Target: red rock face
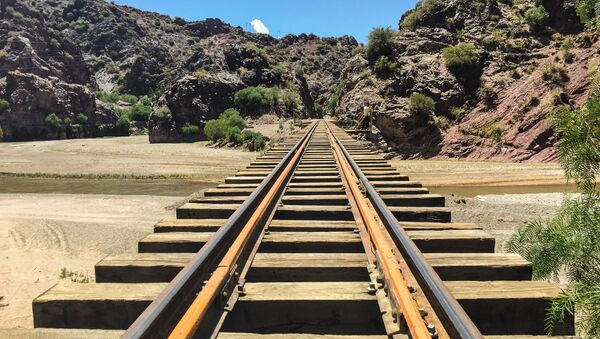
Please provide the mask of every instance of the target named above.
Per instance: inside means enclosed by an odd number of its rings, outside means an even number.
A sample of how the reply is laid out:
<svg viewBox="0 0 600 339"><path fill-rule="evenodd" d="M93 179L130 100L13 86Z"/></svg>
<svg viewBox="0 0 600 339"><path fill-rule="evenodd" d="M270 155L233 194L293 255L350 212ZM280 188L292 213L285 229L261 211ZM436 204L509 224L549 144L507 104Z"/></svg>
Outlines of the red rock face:
<svg viewBox="0 0 600 339"><path fill-rule="evenodd" d="M589 65L600 61L600 40L590 48L581 48L573 50L576 56L574 62L566 65L570 80L562 85L554 85L543 80L542 71L554 62L554 56L539 60L539 66L529 75L500 90L498 97L491 107L481 103L471 112L445 133L441 142L441 149L437 157L443 158L485 159L542 162L556 160L555 137L546 115L555 108L558 94L562 102L572 107L579 107L586 101L589 81L588 75ZM499 142L481 136L482 128L494 121L503 131ZM540 101L537 107L531 102L534 97Z"/></svg>

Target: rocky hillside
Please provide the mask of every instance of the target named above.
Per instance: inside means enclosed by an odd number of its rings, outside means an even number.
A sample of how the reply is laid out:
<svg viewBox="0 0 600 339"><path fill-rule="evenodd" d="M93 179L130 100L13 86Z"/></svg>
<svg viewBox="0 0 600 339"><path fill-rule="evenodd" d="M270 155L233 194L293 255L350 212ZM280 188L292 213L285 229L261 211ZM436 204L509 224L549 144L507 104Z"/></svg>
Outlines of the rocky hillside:
<svg viewBox="0 0 600 339"><path fill-rule="evenodd" d="M538 6L534 1L486 0L425 0L401 18L397 33L392 33L385 61L378 64L365 53L353 57L344 71L340 85L343 89L336 111L343 121L352 122L365 106L374 107L376 128L380 131L375 141L383 151L400 154L403 158L424 157L549 161L556 157L553 134L546 115L557 105L579 106L586 100L589 70L600 62L600 43L595 29L585 29L576 11L577 1L559 0L544 1ZM411 109L411 96L415 92L431 98L435 106L424 114L417 109Z"/></svg>
<svg viewBox="0 0 600 339"><path fill-rule="evenodd" d="M377 132L373 139L382 151L408 158L425 157L546 161L556 159L553 134L546 115L558 105L579 106L587 97L588 73L599 64L600 0L423 0L412 10L402 16L397 30L376 29L372 45L360 46L353 37L323 38L312 35L291 35L276 39L267 35L250 33L216 19L192 22L96 0L0 0L0 127L5 140L22 140L121 135L147 129L151 142L186 142L203 138L203 125L234 104L234 93L247 87L279 88L286 93L297 93L299 105L290 111L282 105L271 105L271 113L315 117L323 111L337 116L342 123L350 126L365 107L373 107Z"/></svg>
<svg viewBox="0 0 600 339"><path fill-rule="evenodd" d="M190 140L182 135L181 128L190 123L202 127L205 121L213 118L230 105L234 91L247 86L278 86L297 91L302 99L301 111L314 115L314 102L325 102L329 89L340 75L344 64L357 44L353 37L321 38L313 35L289 36L277 40L266 35L249 33L216 19L192 22L96 0L0 0L0 113L0 124L5 140L49 139L71 137L92 137L109 134L126 134L137 118L142 128L148 121L146 110L155 110L150 119L150 139L157 142ZM144 103L136 102L137 98L146 97ZM143 114L131 114L132 109Z"/></svg>

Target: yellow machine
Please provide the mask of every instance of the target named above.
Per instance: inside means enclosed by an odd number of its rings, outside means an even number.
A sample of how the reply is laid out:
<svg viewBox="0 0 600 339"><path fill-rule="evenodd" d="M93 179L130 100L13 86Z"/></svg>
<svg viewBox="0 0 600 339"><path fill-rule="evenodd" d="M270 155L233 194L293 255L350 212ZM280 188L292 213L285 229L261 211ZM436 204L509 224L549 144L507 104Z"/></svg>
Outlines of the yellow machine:
<svg viewBox="0 0 600 339"><path fill-rule="evenodd" d="M359 116L353 129L346 130L347 133L371 133L373 124L373 107L365 106L363 111L361 115Z"/></svg>

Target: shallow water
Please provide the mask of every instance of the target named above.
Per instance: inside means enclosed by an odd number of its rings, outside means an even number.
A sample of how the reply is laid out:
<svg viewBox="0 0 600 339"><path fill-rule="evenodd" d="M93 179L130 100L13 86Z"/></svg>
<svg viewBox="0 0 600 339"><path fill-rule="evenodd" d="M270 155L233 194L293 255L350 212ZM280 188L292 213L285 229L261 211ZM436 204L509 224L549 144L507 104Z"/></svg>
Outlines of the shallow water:
<svg viewBox="0 0 600 339"><path fill-rule="evenodd" d="M428 187L431 193L448 195L449 194L466 197L474 197L480 195L522 194L543 193L571 193L578 192L576 185L556 184L554 185L524 185L502 186L487 186L483 185L465 186L446 186Z"/></svg>
<svg viewBox="0 0 600 339"><path fill-rule="evenodd" d="M101 179L66 179L44 178L8 177L0 177L0 193L51 193L74 194L96 194L119 195L145 195L168 196L180 196L184 197L204 189L216 187L217 183L180 179L155 180Z"/></svg>

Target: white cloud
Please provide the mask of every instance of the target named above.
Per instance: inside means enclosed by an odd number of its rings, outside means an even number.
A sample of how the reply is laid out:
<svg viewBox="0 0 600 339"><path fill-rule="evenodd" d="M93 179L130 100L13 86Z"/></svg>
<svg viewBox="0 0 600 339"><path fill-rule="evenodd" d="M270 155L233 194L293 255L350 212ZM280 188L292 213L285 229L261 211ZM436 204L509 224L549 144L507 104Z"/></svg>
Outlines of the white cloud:
<svg viewBox="0 0 600 339"><path fill-rule="evenodd" d="M255 32L265 34L269 34L269 30L266 26L262 21L258 19L255 19L251 21L251 24Z"/></svg>

